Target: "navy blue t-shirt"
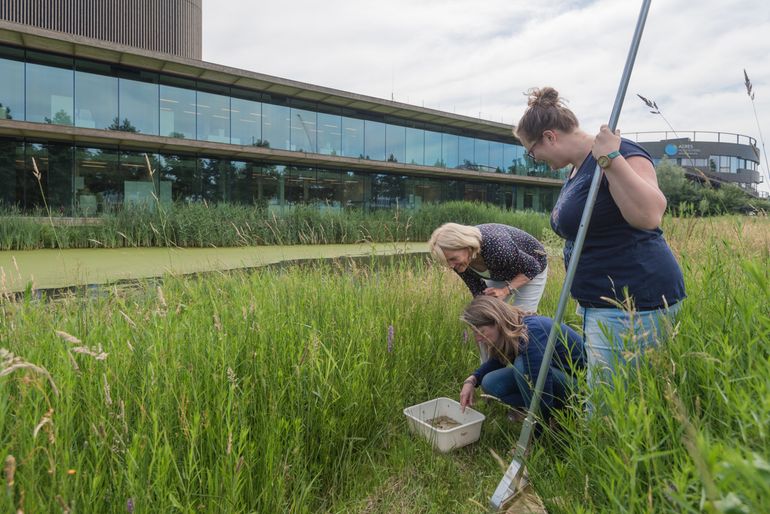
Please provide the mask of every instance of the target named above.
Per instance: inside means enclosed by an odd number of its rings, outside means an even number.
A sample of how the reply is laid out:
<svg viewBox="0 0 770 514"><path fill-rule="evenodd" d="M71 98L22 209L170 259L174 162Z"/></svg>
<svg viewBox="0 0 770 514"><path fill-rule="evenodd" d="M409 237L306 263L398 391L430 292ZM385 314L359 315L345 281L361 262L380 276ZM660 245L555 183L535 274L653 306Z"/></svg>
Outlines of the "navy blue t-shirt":
<svg viewBox="0 0 770 514"><path fill-rule="evenodd" d="M681 269L666 242L660 229L648 230L634 228L625 220L610 193L608 179L603 175L571 291L572 295L582 307L615 307L612 303L605 301L602 297L624 301L626 288L637 309L647 310L675 304L686 296ZM589 154L575 175L565 182L551 214L551 225L554 231L566 240L564 251L565 268L568 265L597 161ZM631 140L621 139L620 153L625 157L640 156L653 160L645 150Z"/></svg>

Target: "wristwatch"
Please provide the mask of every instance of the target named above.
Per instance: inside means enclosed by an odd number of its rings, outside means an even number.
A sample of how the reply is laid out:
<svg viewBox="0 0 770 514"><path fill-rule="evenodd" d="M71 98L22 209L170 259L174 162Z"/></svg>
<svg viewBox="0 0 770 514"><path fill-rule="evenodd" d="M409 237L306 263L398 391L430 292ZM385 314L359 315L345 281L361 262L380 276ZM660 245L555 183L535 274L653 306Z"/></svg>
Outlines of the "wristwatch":
<svg viewBox="0 0 770 514"><path fill-rule="evenodd" d="M610 166L612 159L613 159L620 155L620 152L616 150L606 155L601 156L597 158L597 163L602 169L606 169Z"/></svg>

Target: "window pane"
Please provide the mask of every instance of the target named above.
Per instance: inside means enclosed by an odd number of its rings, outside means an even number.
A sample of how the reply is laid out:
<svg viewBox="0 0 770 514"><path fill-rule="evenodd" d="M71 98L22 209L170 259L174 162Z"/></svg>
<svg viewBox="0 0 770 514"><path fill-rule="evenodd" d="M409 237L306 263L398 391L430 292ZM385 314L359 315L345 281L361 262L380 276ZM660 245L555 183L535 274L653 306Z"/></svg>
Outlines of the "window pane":
<svg viewBox="0 0 770 514"><path fill-rule="evenodd" d="M232 169L232 187L230 192L229 201L238 204L256 204L258 195L261 177L260 168L256 164L245 162L234 161L231 163Z"/></svg>
<svg viewBox="0 0 770 514"><path fill-rule="evenodd" d="M118 180L117 175L118 156L116 152L92 148L86 148L76 147L74 151L74 178L73 182L74 196L73 214L79 216L92 216L108 210L114 210L112 202L118 202L122 206L122 181Z"/></svg>
<svg viewBox="0 0 770 514"><path fill-rule="evenodd" d="M444 162L446 168L456 168L459 163L458 159L459 151L459 138L457 135L449 134L443 134L442 139L442 153Z"/></svg>
<svg viewBox="0 0 770 514"><path fill-rule="evenodd" d="M425 178L420 180L415 186L415 204L435 203L439 203L446 200L446 185L445 181Z"/></svg>
<svg viewBox="0 0 770 514"><path fill-rule="evenodd" d="M98 213L115 211L123 202L123 191L122 182L117 175L118 167L118 157L116 151L110 151L94 148L87 148L77 147L75 153L75 174L74 179L75 201L75 214L82 216L92 216Z"/></svg>
<svg viewBox="0 0 770 514"><path fill-rule="evenodd" d="M526 166L524 160L524 148L519 145L515 145L505 144L503 150L503 154L505 169L506 173L521 175L526 173Z"/></svg>
<svg viewBox="0 0 770 514"><path fill-rule="evenodd" d="M202 200L201 186L197 168L197 159L192 157L173 155L160 155L158 168L160 181L170 183L173 201L177 201L187 203L197 202Z"/></svg>
<svg viewBox="0 0 770 514"><path fill-rule="evenodd" d="M8 59L0 58L0 78L2 76L0 90L0 119L7 119L24 120L24 63L20 61Z"/></svg>
<svg viewBox="0 0 770 514"><path fill-rule="evenodd" d="M386 150L387 160L390 162L405 162L405 142L406 134L405 127L387 124L386 127Z"/></svg>
<svg viewBox="0 0 770 514"><path fill-rule="evenodd" d="M196 92L192 89L160 84L160 135L169 137L189 139L195 139L196 135Z"/></svg>
<svg viewBox="0 0 770 514"><path fill-rule="evenodd" d="M335 199L341 202L344 207L351 208L358 208L363 207L365 199L364 191L365 181L365 177L361 174L350 171L342 173L341 177L342 183L335 195Z"/></svg>
<svg viewBox="0 0 770 514"><path fill-rule="evenodd" d="M335 170L318 169L316 175L316 180L310 184L309 195L309 200L322 212L340 212L344 206L343 199L343 186L342 173Z"/></svg>
<svg viewBox="0 0 770 514"><path fill-rule="evenodd" d="M365 158L368 159L384 161L386 158L385 140L386 134L385 124L383 123L367 120L365 120Z"/></svg>
<svg viewBox="0 0 770 514"><path fill-rule="evenodd" d="M279 214L284 211L285 201L285 180L286 170L284 165L270 165L262 168L262 174L259 189L259 194L258 198L260 205L266 205L269 214Z"/></svg>
<svg viewBox="0 0 770 514"><path fill-rule="evenodd" d="M197 140L216 142L230 144L230 96L207 92L197 91Z"/></svg>
<svg viewBox="0 0 770 514"><path fill-rule="evenodd" d="M262 139L265 146L270 148L288 150L290 147L290 140L289 107L263 103L262 110L263 120L262 133Z"/></svg>
<svg viewBox="0 0 770 514"><path fill-rule="evenodd" d="M488 169L489 165L489 141L481 139L474 139L474 149L475 163L481 171L491 171Z"/></svg>
<svg viewBox="0 0 770 514"><path fill-rule="evenodd" d="M284 176L284 197L287 205L295 205L308 203L310 199L310 190L312 185L316 179L316 172L314 168L302 167L287 168L287 172Z"/></svg>
<svg viewBox="0 0 770 514"><path fill-rule="evenodd" d="M364 121L352 118L342 117L342 155L350 157L363 158L364 154Z"/></svg>
<svg viewBox="0 0 770 514"><path fill-rule="evenodd" d="M36 181L29 183L32 188L26 191L32 206L43 207L43 202L39 192L41 185L45 195L45 200L49 208L58 212L71 213L73 204L73 146L66 144L27 144L28 171L34 168L31 161L34 157L41 175L40 186Z"/></svg>
<svg viewBox="0 0 770 514"><path fill-rule="evenodd" d="M445 162L442 158L442 135L441 133L425 130L425 165L439 167L446 167Z"/></svg>
<svg viewBox="0 0 770 514"><path fill-rule="evenodd" d="M30 59L41 63L28 62L26 66L26 85L27 89L26 102L26 117L28 121L62 125L73 125L73 75L72 60L29 52Z"/></svg>
<svg viewBox="0 0 770 514"><path fill-rule="evenodd" d="M490 200L487 197L487 187L483 184L466 182L465 185L463 200L467 201L480 202L486 202Z"/></svg>
<svg viewBox="0 0 770 514"><path fill-rule="evenodd" d="M305 152L316 153L316 127L317 123L316 116L316 112L295 108L291 108L291 150Z"/></svg>
<svg viewBox="0 0 770 514"><path fill-rule="evenodd" d="M422 165L425 163L424 156L424 142L424 130L412 128L406 128L406 157L405 162L412 164Z"/></svg>
<svg viewBox="0 0 770 514"><path fill-rule="evenodd" d="M118 79L109 75L109 66L77 62L76 66L75 79L75 125L79 127L118 130L121 126L118 116Z"/></svg>
<svg viewBox="0 0 770 514"><path fill-rule="evenodd" d="M231 102L232 132L231 140L232 144L248 145L255 146L262 146L261 132L262 108L262 104L259 102L232 97Z"/></svg>
<svg viewBox="0 0 770 514"><path fill-rule="evenodd" d="M326 155L341 155L341 116L332 114L322 113L318 113L318 127L317 131L318 141L318 153Z"/></svg>
<svg viewBox="0 0 770 514"><path fill-rule="evenodd" d="M503 172L504 168L503 152L503 148L504 144L500 142L490 142L489 162L489 166L494 169L490 171Z"/></svg>
<svg viewBox="0 0 770 514"><path fill-rule="evenodd" d="M157 83L157 75L144 73L137 77L143 80L136 80L125 78L119 78L119 109L120 125L125 131L154 135L159 135L159 87Z"/></svg>
<svg viewBox="0 0 770 514"><path fill-rule="evenodd" d="M390 208L399 205L403 206L405 203L405 185L406 177L396 175L384 174L377 174L372 176L371 181L371 206L376 209L383 208Z"/></svg>
<svg viewBox="0 0 770 514"><path fill-rule="evenodd" d="M232 190L232 171L231 162L227 159L217 159L203 158L199 160L198 166L201 178L201 187L203 199L208 202L216 203L229 201Z"/></svg>
<svg viewBox="0 0 770 514"><path fill-rule="evenodd" d="M459 165L466 169L471 169L475 166L474 149L474 140L471 138L460 136L459 139Z"/></svg>
<svg viewBox="0 0 770 514"><path fill-rule="evenodd" d="M118 171L113 178L117 178L125 207L135 206L155 210L158 201L170 202L170 188L161 190L163 194L159 194L155 180L150 174L146 164L144 153L123 151L119 155ZM159 170L159 164L153 155L148 154L153 170ZM160 184L169 184L165 180Z"/></svg>
<svg viewBox="0 0 770 514"><path fill-rule="evenodd" d="M26 207L25 183L32 185L29 181L33 178L32 174L25 170L24 161L24 143L20 142L6 140L4 141L0 140L0 203L6 206L15 205L22 207Z"/></svg>

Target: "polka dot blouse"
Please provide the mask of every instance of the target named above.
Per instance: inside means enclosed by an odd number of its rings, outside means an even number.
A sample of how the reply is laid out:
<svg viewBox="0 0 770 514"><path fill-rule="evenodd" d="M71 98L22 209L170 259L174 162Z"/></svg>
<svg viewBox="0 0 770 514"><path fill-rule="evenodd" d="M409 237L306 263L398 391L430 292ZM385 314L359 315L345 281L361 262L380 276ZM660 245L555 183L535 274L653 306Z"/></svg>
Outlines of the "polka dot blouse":
<svg viewBox="0 0 770 514"><path fill-rule="evenodd" d="M477 226L482 236L480 254L489 271L490 279L498 281L509 281L519 274L523 274L531 280L547 267L547 255L543 246L538 240L526 232L517 228L502 224L490 223ZM465 282L474 297L483 293L486 285L482 278L475 272L469 268L458 274Z"/></svg>

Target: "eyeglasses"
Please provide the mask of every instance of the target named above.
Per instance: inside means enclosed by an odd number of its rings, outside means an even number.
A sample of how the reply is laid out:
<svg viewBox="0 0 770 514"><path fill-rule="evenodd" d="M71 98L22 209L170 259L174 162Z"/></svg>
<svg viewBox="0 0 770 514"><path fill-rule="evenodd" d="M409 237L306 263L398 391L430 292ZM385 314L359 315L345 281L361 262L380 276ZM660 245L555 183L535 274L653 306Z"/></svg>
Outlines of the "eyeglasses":
<svg viewBox="0 0 770 514"><path fill-rule="evenodd" d="M533 161L538 162L539 160L534 156L533 151L536 146L542 139L542 134L541 137L537 139L535 143L533 143L531 147L527 150L525 155Z"/></svg>

